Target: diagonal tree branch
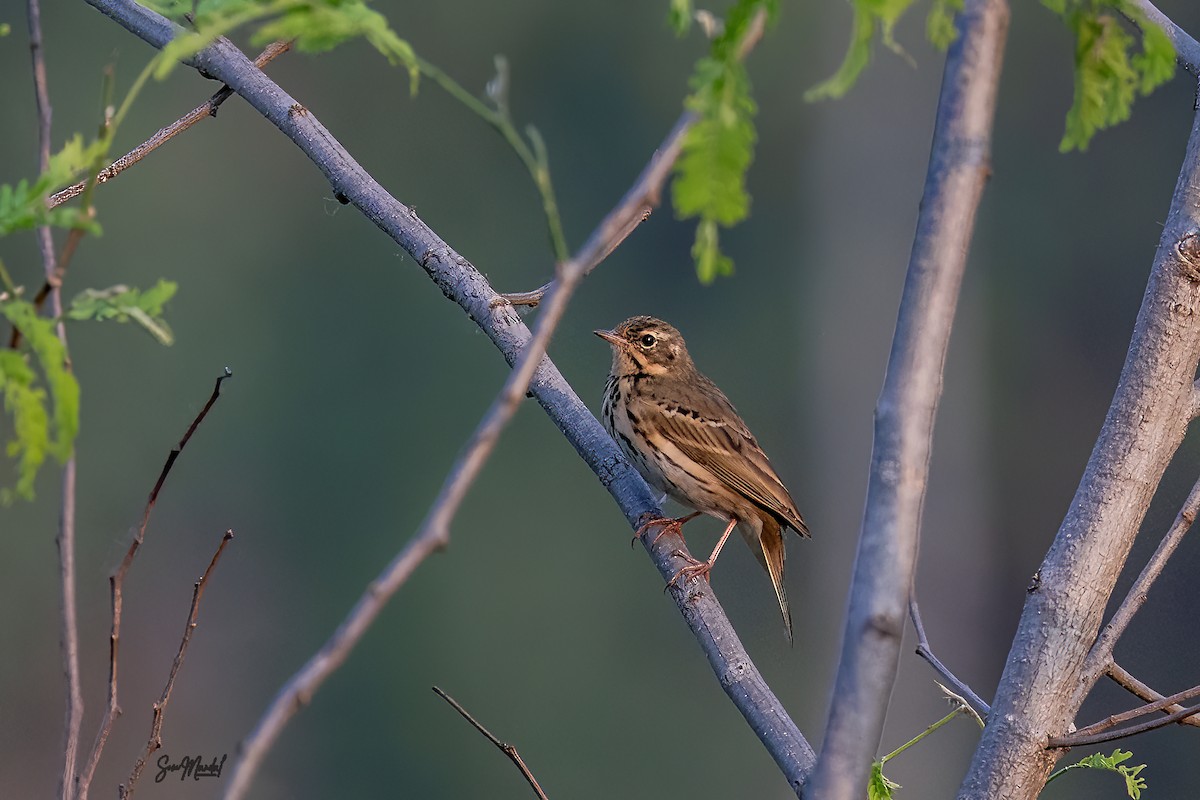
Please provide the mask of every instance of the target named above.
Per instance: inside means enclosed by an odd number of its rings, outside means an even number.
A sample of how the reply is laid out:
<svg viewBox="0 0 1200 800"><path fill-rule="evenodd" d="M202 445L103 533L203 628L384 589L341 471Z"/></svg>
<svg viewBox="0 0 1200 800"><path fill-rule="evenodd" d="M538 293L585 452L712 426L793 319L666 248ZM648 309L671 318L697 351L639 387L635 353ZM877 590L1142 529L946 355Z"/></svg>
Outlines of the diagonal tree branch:
<svg viewBox="0 0 1200 800"><path fill-rule="evenodd" d="M1149 0L1130 0L1131 4L1138 9L1152 22L1162 28L1170 39L1176 51L1177 61L1194 75L1200 75L1200 43L1166 16Z"/></svg>
<svg viewBox="0 0 1200 800"><path fill-rule="evenodd" d="M1038 795L1061 751L1045 750L1049 738L1065 733L1094 682L1081 681L1081 672L1099 629L1105 608L1151 500L1191 421L1196 370L1200 357L1200 241L1200 113L1194 117L1183 162L1115 395L1071 505L1039 570L1040 580L1027 599L985 730L959 794L960 800L1031 800Z"/></svg>
<svg viewBox="0 0 1200 800"><path fill-rule="evenodd" d="M880 741L885 714L895 678L915 566L936 411L943 384L943 368L976 213L989 172L990 141L1009 12L1005 0L968 0L958 18L958 38L948 52L924 193L885 380L876 411L874 443L866 503L851 589L842 650L822 752L805 794L823 800L856 800L865 794L869 769Z"/></svg>
<svg viewBox="0 0 1200 800"><path fill-rule="evenodd" d="M531 334L509 304L505 303L477 270L416 217L416 213L389 195L346 151L309 111L253 66L234 46L222 39L187 62L227 84L290 138L325 174L337 196L345 198L413 256L448 298L459 304L512 364L530 341ZM796 792L815 761L812 750L747 655L711 589L696 582L671 593L725 690L773 757ZM653 492L620 454L612 440L547 357L542 357L535 368L528 388L617 502L632 527L647 514L660 514ZM91 5L154 46L161 47L175 35L176 27L165 18L128 0L87 0ZM664 580L674 575L682 562L672 553L684 546L681 537L667 534L647 549Z"/></svg>
<svg viewBox="0 0 1200 800"><path fill-rule="evenodd" d="M1149 703L1155 703L1165 699L1163 695L1145 684L1115 662L1111 662L1107 673L1112 680L1120 685L1136 696ZM1190 717L1182 720L1181 724L1200 727L1200 717ZM1184 707L1177 704L1171 704L1163 707L1164 713L1173 713L1179 711Z"/></svg>

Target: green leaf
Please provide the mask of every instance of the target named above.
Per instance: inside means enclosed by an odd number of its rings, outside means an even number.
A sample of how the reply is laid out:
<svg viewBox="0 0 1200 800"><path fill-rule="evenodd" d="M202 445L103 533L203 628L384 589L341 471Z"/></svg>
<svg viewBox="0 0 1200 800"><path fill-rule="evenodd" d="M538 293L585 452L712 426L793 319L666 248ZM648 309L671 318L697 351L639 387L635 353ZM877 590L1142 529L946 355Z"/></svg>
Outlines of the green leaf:
<svg viewBox="0 0 1200 800"><path fill-rule="evenodd" d="M30 500L34 497L33 486L37 473L50 450L49 421L45 405L46 397L44 390L33 386L36 376L21 354L14 350L0 350L0 390L3 394L4 411L12 420L12 430L6 446L6 455L17 460L17 480L14 488L0 487L0 504L10 505L15 498Z"/></svg>
<svg viewBox="0 0 1200 800"><path fill-rule="evenodd" d="M1056 771L1047 779L1048 783L1070 770L1081 768L1097 769L1114 772L1121 775L1125 781L1127 795L1133 800L1140 800L1141 792L1147 788L1146 780L1138 775L1147 765L1142 764L1135 767L1125 766L1124 762L1132 758L1132 752L1116 748L1111 755L1106 756L1102 753L1097 753L1086 757L1075 763L1062 768Z"/></svg>
<svg viewBox="0 0 1200 800"><path fill-rule="evenodd" d="M691 80L692 91L684 105L698 116L684 140L674 168L675 176L672 186L673 204L678 218L698 217L699 221L692 253L700 280L707 284L720 275L733 274L733 263L719 251L718 225L728 227L738 223L749 214L750 198L745 186L745 175L753 159L756 133L753 121L757 108L751 94L748 74L740 59L739 49L757 14L764 10L770 21L778 11L777 1L739 0L727 14L722 32L712 42L709 55L698 61Z"/></svg>
<svg viewBox="0 0 1200 800"><path fill-rule="evenodd" d="M160 279L157 284L144 292L124 285L117 285L101 290L89 289L82 292L73 299L65 314L68 319L104 321L112 319L123 323L131 320L137 323L162 344L168 346L174 343L173 332L162 317L164 304L174 296L178 287L176 283Z"/></svg>
<svg viewBox="0 0 1200 800"><path fill-rule="evenodd" d="M954 13L963 11L963 0L933 0L926 22L926 34L929 41L938 49L944 51L957 39L958 33L954 23Z"/></svg>
<svg viewBox="0 0 1200 800"><path fill-rule="evenodd" d="M882 761L873 761L868 786L868 800L892 800L895 789L901 788L900 785L887 778L882 772L883 766Z"/></svg>
<svg viewBox="0 0 1200 800"><path fill-rule="evenodd" d="M682 37L689 31L693 20L693 5L692 0L670 0L668 19L669 24L676 35Z"/></svg>
<svg viewBox="0 0 1200 800"><path fill-rule="evenodd" d="M1073 104L1068 112L1060 151L1086 150L1095 133L1128 119L1138 93L1145 96L1173 76L1175 67L1174 47L1164 32L1127 0L1043 0L1043 4L1061 17L1075 37L1074 65L1075 73ZM1117 12L1132 19L1140 35L1140 49L1134 50L1137 40L1117 17Z"/></svg>
<svg viewBox="0 0 1200 800"><path fill-rule="evenodd" d="M250 23L264 21L253 34L252 41L260 45L275 40L295 40L295 48L305 52L324 52L354 38L364 38L391 63L404 65L409 71L412 90L415 94L419 73L418 62L411 46L390 28L385 17L368 7L363 0L201 0L194 11L193 32L180 35L163 49L155 75L159 80L166 76L179 61L190 58L220 37ZM193 11L191 0L160 0L153 5L160 12L177 19Z"/></svg>
<svg viewBox="0 0 1200 800"><path fill-rule="evenodd" d="M10 24L6 23L0 23L0 37L8 36L11 32L11 28Z"/></svg>
<svg viewBox="0 0 1200 800"><path fill-rule="evenodd" d="M706 219L700 222L697 227L695 240L691 253L695 262L698 277L702 284L709 284L719 276L731 276L734 270L732 261L719 250L719 236L717 224L714 220Z"/></svg>
<svg viewBox="0 0 1200 800"><path fill-rule="evenodd" d="M851 0L854 15L852 25L850 44L842 63L836 73L828 79L805 92L804 99L810 102L823 99L835 99L846 95L870 60L870 46L877 27L881 33L881 41L890 49L900 55L906 55L893 36L896 23L912 4L914 0Z"/></svg>
<svg viewBox="0 0 1200 800"><path fill-rule="evenodd" d="M65 348L56 335L54 322L39 316L31 303L16 298L0 303L0 314L21 332L45 379L53 405L52 417L45 410L46 391L36 386L36 374L25 362L22 356L10 350L4 351L2 370L4 374L5 409L13 418L13 433L6 447L9 456L18 458L18 480L16 489L0 498L10 501L14 495L31 499L33 480L47 453L62 462L70 456L79 425L79 385L68 367Z"/></svg>
<svg viewBox="0 0 1200 800"><path fill-rule="evenodd" d="M51 211L46 208L45 197L77 180L103 154L106 143L98 141L86 145L78 134L66 142L62 150L52 156L47 171L32 182L22 178L16 185L0 185L0 237L18 230L25 230L44 225L68 228L82 228L94 234L100 233L99 226L78 207L60 207Z"/></svg>

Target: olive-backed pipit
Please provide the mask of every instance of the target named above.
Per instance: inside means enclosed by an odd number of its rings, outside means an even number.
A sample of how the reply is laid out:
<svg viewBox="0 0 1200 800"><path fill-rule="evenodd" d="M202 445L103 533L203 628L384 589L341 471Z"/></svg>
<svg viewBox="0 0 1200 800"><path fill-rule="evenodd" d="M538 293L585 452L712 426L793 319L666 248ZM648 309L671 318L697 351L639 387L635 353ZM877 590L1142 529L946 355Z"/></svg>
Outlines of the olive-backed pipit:
<svg viewBox="0 0 1200 800"><path fill-rule="evenodd" d="M806 538L810 533L794 502L751 432L720 388L696 369L678 329L649 315L630 318L612 330L596 330L596 334L610 343L613 351L612 369L605 386L602 411L604 426L646 481L683 505L729 522L708 561L694 561L671 580L708 574L732 530L736 526L770 576L791 641L792 627L783 579L785 556L783 529L790 527ZM652 526L680 525L698 513L675 520L651 520L639 533Z"/></svg>

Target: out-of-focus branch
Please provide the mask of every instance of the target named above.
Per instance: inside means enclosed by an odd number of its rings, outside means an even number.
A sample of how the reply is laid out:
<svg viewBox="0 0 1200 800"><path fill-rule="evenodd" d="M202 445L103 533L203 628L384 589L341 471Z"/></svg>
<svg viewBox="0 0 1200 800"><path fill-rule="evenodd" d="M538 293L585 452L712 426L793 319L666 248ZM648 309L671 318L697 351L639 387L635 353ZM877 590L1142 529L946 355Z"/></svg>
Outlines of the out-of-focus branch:
<svg viewBox="0 0 1200 800"><path fill-rule="evenodd" d="M177 458L220 395L222 383L233 374L227 366L222 375L217 378L212 393L175 448L171 450L150 493L137 530L121 563L110 577L111 613L108 695L107 707L99 727L92 751L84 768L76 780L75 794L78 800L86 800L96 767L116 718L120 713L118 701L118 659L123 603L122 589L124 579L144 539L149 520L159 494Z"/></svg>
<svg viewBox="0 0 1200 800"><path fill-rule="evenodd" d="M990 169L990 141L1009 14L1005 0L968 0L958 18L958 38L948 51L924 193L883 389L876 409L874 441L866 503L855 565L840 661L821 755L805 793L822 800L856 800L865 794L869 769L878 745L897 669L906 612L912 586L936 412L942 389L945 358L976 213Z"/></svg>
<svg viewBox="0 0 1200 800"><path fill-rule="evenodd" d="M1077 703L1082 703L1085 695L1102 675L1109 671L1116 643L1126 630L1133 617L1146 601L1150 587L1159 576L1184 536L1191 528L1200 510L1200 479L1194 485L1172 524L1110 621L1104 628L1088 655L1082 671L1079 694L1076 698Z"/></svg>
<svg viewBox="0 0 1200 800"><path fill-rule="evenodd" d="M433 691L441 697L478 731L510 759L530 785L540 800L549 800L538 782L518 752L515 746L500 740L470 714L464 707L448 694L438 687L434 686Z"/></svg>
<svg viewBox="0 0 1200 800"><path fill-rule="evenodd" d="M919 641L915 649L916 654L924 659L947 681L957 688L967 702L985 719L990 710L990 706L964 682L955 676L940 660L933 652L929 644L921 616L914 588L909 605L910 615Z"/></svg>
<svg viewBox="0 0 1200 800"><path fill-rule="evenodd" d="M1136 696L1149 703L1153 703L1164 700L1164 696L1147 685L1116 663L1112 661L1107 672L1110 678ZM1162 707L1163 713L1175 713L1182 710L1183 706L1173 703ZM1200 727L1200 718L1194 716L1180 720L1181 724Z"/></svg>
<svg viewBox="0 0 1200 800"><path fill-rule="evenodd" d="M1111 594L1155 492L1192 419L1197 365L1200 360L1200 285L1194 264L1200 263L1200 114L1194 115L1185 154L1118 385L1104 423L1070 507L1039 570L1040 580L1028 595L985 730L959 793L959 800L1031 800L1038 796L1062 751L1045 749L1048 739L1065 733L1103 669L1082 675Z"/></svg>
<svg viewBox="0 0 1200 800"><path fill-rule="evenodd" d="M180 644L166 683L158 701L153 706L151 732L144 752L136 761L126 784L119 786L119 797L124 800L132 796L146 764L153 753L162 747L161 733L167 707L169 703L174 684L185 657L193 633L197 625L199 605L210 577L228 543L234 536L233 530L227 530L224 535L202 576L194 585L193 594L188 618Z"/></svg>
<svg viewBox="0 0 1200 800"><path fill-rule="evenodd" d="M99 172L96 179L96 184L103 184L137 163L149 154L177 135L185 131L203 119L216 116L219 108L234 92L226 86L213 94L211 98L166 127L162 128L152 136ZM254 60L254 65L261 69L291 48L292 41L277 41L268 45ZM87 181L81 181L50 196L47 202L49 208L55 208L83 193L87 185Z"/></svg>
<svg viewBox="0 0 1200 800"><path fill-rule="evenodd" d="M83 701L80 678L78 620L76 594L75 539L76 460L73 451L63 466L59 525L56 543L58 553L61 612L60 631L60 646L63 664L65 699L63 745L63 769L59 787L60 799L67 800L72 796L83 714ZM33 79L38 120L38 172L45 173L49 168L51 155L52 114L43 48L39 0L27 0L27 16ZM57 261L51 228L47 225L38 227L36 233L46 281L48 285L55 274ZM56 318L61 318L61 293L55 290L50 297L50 312ZM59 319L55 329L67 353L67 337L64 323Z"/></svg>

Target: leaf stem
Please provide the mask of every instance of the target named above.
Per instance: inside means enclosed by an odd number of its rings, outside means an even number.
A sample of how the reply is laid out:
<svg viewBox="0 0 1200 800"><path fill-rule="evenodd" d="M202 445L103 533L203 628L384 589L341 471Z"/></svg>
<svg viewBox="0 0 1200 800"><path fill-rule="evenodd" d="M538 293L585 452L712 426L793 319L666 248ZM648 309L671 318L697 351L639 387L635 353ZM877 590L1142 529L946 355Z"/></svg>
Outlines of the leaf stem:
<svg viewBox="0 0 1200 800"><path fill-rule="evenodd" d="M885 765L891 759L897 756L929 735L950 721L961 713L960 708L955 708L944 717L929 726L923 731L891 752L880 759L880 766Z"/></svg>

